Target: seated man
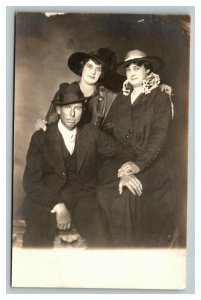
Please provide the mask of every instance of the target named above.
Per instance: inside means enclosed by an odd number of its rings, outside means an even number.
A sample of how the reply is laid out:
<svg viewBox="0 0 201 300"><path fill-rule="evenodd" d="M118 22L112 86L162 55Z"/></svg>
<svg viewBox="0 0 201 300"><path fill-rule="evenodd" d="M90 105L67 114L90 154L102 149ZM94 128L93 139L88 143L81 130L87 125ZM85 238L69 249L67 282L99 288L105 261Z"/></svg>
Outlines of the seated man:
<svg viewBox="0 0 201 300"><path fill-rule="evenodd" d="M82 119L85 104L87 100L82 93L78 83L74 82L60 90L54 100L54 104L60 117L59 121L52 124L47 127L47 131L40 130L34 133L31 140L27 155L27 160L23 180L23 184L26 195L22 207L26 222L26 231L24 235L23 247L52 247L55 235L58 229L65 230L74 225L80 234L85 239L88 247L98 247L105 246L105 237L103 231L98 204L96 199L97 181L96 162L97 154L100 153L108 157L114 157L120 150L120 145L109 136L105 134L92 124L83 124Z"/></svg>

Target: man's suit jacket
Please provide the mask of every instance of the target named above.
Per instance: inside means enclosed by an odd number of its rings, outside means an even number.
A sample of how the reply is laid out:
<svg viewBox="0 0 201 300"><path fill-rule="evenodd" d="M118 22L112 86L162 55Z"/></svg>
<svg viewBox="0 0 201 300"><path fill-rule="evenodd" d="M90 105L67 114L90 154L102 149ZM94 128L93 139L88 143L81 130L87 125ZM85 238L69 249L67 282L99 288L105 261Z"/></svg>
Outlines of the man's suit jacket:
<svg viewBox="0 0 201 300"><path fill-rule="evenodd" d="M67 200L69 192L69 182L62 153L61 142L61 135L58 129L58 123L57 122L48 126L46 133L41 130L34 133L31 140L27 155L27 160L23 180L23 184L26 195L25 202L28 203L32 202L37 203L49 211L58 203L62 202L67 203ZM120 145L113 139L109 136L105 134L92 124L89 124L78 127L76 139L77 163L78 181L79 181L76 187L76 198L79 194L79 185L80 187L80 198L84 197L83 190L95 192L97 185L97 175L96 164L97 154L100 153L107 157L114 157L120 150ZM72 198L75 195L71 194Z"/></svg>

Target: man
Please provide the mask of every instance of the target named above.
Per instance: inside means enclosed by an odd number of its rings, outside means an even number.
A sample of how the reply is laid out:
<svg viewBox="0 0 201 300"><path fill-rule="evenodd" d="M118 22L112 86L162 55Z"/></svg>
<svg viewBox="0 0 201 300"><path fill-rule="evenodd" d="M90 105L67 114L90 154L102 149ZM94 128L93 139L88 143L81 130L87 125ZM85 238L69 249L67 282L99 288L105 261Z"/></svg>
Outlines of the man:
<svg viewBox="0 0 201 300"><path fill-rule="evenodd" d="M97 180L96 163L97 154L100 153L107 157L113 157L121 150L119 144L101 131L95 126L91 124L83 124L82 120L83 116L84 106L86 99L81 91L78 83L75 82L65 86L58 92L54 100L54 104L60 117L59 121L48 126L46 132L39 130L33 134L27 155L27 161L24 174L23 184L26 195L23 205L23 209L27 227L24 236L23 247L48 247L52 246L57 229L66 230L71 226L75 226L81 236L86 239L88 247L97 247L105 245L105 237L103 232L99 209L96 199Z"/></svg>

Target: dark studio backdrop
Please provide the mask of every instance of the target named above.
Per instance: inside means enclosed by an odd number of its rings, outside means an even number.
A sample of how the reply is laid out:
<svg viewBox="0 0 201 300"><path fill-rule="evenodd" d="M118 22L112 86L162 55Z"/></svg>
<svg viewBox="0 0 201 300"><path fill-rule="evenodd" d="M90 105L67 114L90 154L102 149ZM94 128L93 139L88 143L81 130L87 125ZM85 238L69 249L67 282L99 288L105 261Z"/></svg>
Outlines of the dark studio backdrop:
<svg viewBox="0 0 201 300"><path fill-rule="evenodd" d="M187 177L188 123L189 72L190 22L190 17L185 15L115 14L70 14L47 16L41 13L17 13L15 28L15 72L14 105L14 144L13 187L13 217L17 216L20 205L24 197L24 192L22 186L22 180L27 151L31 136L35 130L35 124L38 119L44 117L52 99L61 82L70 82L80 79L67 67L67 59L75 51L89 52L102 47L109 47L115 51L118 61L123 60L127 50L138 49L145 51L148 55L159 56L164 60L164 67L160 72L161 82L172 86L174 90L175 118L173 122L174 129L169 147L176 159L177 166L169 166L178 170L178 188L179 194L178 201L181 213L179 222L182 230L182 241L185 242Z"/></svg>

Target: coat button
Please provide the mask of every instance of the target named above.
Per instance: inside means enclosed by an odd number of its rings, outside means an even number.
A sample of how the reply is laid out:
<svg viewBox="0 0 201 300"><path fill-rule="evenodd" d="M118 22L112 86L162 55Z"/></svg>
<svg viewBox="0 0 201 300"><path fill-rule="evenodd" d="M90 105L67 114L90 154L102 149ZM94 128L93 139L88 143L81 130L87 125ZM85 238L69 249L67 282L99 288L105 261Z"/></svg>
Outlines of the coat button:
<svg viewBox="0 0 201 300"><path fill-rule="evenodd" d="M61 175L66 176L66 173L64 172L61 173L63 174Z"/></svg>
<svg viewBox="0 0 201 300"><path fill-rule="evenodd" d="M129 133L132 133L132 129L129 129Z"/></svg>
<svg viewBox="0 0 201 300"><path fill-rule="evenodd" d="M126 135L126 139L130 138L129 137L129 135Z"/></svg>

